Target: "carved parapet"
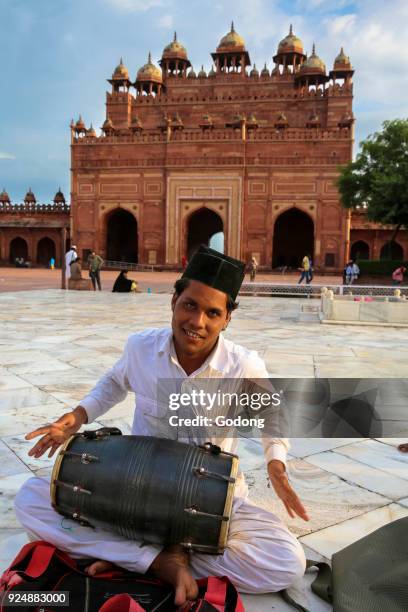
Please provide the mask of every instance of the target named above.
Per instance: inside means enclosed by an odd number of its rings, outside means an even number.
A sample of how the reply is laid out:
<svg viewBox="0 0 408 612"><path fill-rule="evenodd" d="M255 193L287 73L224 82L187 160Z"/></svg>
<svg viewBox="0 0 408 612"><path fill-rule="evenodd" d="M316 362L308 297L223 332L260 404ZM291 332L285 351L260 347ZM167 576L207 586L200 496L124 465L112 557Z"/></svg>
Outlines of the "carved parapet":
<svg viewBox="0 0 408 612"><path fill-rule="evenodd" d="M0 202L0 213L6 214L42 214L46 213L51 214L70 214L70 205L66 203L49 204L27 203L13 204Z"/></svg>

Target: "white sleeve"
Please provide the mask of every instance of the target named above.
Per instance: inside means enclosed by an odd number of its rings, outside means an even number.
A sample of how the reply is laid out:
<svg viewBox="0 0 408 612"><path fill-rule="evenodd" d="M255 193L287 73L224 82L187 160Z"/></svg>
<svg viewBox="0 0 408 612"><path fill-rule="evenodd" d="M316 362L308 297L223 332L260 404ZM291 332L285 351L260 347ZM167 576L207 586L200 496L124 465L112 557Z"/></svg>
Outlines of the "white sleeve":
<svg viewBox="0 0 408 612"><path fill-rule="evenodd" d="M122 356L110 370L99 380L97 384L83 400L79 403L86 411L88 418L88 423L93 421L106 412L115 405L125 399L129 390L131 389L127 376L129 353L129 339Z"/></svg>
<svg viewBox="0 0 408 612"><path fill-rule="evenodd" d="M287 454L290 448L289 440L286 438L273 438L266 434L262 434L262 442L267 465L271 460L280 460L286 468ZM261 357L254 351L251 355L246 373L246 379L256 379L269 378L265 363Z"/></svg>

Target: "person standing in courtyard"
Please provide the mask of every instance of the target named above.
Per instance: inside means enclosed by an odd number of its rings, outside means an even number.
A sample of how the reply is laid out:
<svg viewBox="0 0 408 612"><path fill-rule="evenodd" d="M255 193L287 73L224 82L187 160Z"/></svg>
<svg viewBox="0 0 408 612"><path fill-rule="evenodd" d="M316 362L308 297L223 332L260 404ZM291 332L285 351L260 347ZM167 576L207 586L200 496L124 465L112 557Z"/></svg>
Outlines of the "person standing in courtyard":
<svg viewBox="0 0 408 612"><path fill-rule="evenodd" d="M71 266L70 268L71 263L75 261L77 258L77 249L76 245L72 245L70 249L65 255L65 266L66 264L65 272L65 276L67 281L70 277L71 271Z"/></svg>
<svg viewBox="0 0 408 612"><path fill-rule="evenodd" d="M302 266L298 269L301 271L301 275L299 279L298 284L301 284L304 279L308 285L309 279L310 265L310 261L308 255L304 255L302 262Z"/></svg>
<svg viewBox="0 0 408 612"><path fill-rule="evenodd" d="M172 315L171 328L149 329L130 336L120 360L113 366L74 410L65 414L55 422L27 434L26 439L42 436L28 454L40 458L47 450L51 454L84 424L92 422L117 403L123 401L130 390L135 393L136 403L132 431L134 435L159 436L163 408L157 397L157 380L166 378L189 382L199 378L258 379L268 378L265 364L258 354L225 339L223 335L237 306L236 299L245 274L244 263L203 246L190 261L183 275L176 283L171 303ZM187 554L179 545L165 548L160 545L128 540L124 537L98 528L93 529L77 524L71 531L63 528L60 515L54 511L50 502L49 485L44 478L32 478L25 483L16 498L15 506L19 520L30 533L54 544L79 558L94 558L87 572L92 575L105 571L114 563L129 570L144 573L149 569L158 578L173 585L175 592L175 604L181 606L196 598L198 591L196 579L209 575L228 576L238 589L247 593L275 592L288 587L305 571L305 557L301 545L276 515L247 501L247 488L242 474L237 481L226 551L221 555ZM286 455L289 445L286 439L266 436L262 438L269 480L290 516L309 520L306 510L289 482L286 471ZM218 443L223 451L234 453L238 440L224 435ZM197 431L191 429L191 443L196 443ZM165 419L170 415L165 406Z"/></svg>
<svg viewBox="0 0 408 612"><path fill-rule="evenodd" d="M258 265L258 263L255 257L252 257L251 260L249 267L250 271L250 281L253 282L255 281Z"/></svg>
<svg viewBox="0 0 408 612"><path fill-rule="evenodd" d="M101 287L100 272L102 266L104 262L102 258L93 251L92 251L88 258L89 274L90 278L91 278L94 291L96 291L96 284L98 287L99 291L101 291Z"/></svg>

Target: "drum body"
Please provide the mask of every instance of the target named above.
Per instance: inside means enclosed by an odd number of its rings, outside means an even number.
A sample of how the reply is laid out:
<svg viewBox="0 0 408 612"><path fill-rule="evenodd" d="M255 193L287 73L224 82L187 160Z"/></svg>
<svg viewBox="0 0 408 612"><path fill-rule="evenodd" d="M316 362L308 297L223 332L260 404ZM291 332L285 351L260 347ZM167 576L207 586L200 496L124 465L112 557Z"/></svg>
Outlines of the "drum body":
<svg viewBox="0 0 408 612"><path fill-rule="evenodd" d="M65 444L56 459L51 481L51 497L54 508L60 513L91 527L96 526L112 530L127 538L165 544L180 544L187 548L208 553L222 553L226 544L236 476L238 469L238 458L209 443L202 447L192 446L170 440L150 437L113 435L100 430L73 435Z"/></svg>

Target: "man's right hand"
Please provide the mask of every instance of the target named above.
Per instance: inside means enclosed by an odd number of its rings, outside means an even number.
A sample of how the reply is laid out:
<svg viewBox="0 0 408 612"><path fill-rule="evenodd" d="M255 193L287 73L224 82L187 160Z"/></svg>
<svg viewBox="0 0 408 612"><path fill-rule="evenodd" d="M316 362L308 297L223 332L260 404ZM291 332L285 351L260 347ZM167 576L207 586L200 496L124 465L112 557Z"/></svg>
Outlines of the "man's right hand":
<svg viewBox="0 0 408 612"><path fill-rule="evenodd" d="M36 458L41 457L49 448L50 450L48 457L52 457L59 446L65 442L68 438L79 430L82 425L88 422L86 411L82 406L79 406L72 411L61 416L58 420L51 424L37 429L29 433L24 437L27 441L39 436L42 436L28 454Z"/></svg>

